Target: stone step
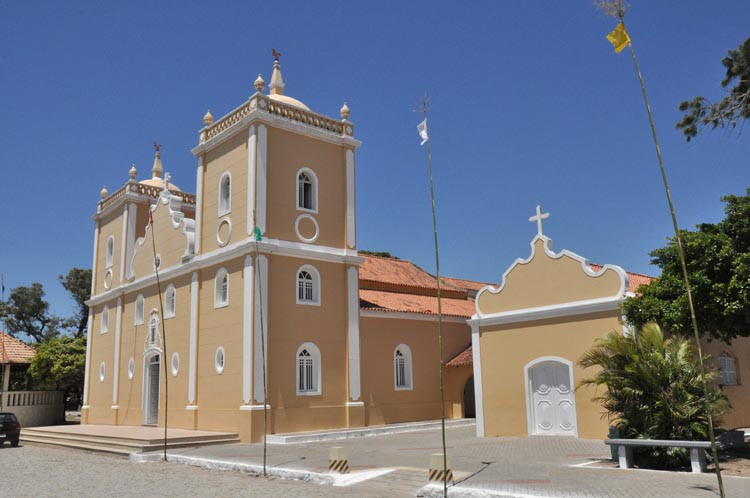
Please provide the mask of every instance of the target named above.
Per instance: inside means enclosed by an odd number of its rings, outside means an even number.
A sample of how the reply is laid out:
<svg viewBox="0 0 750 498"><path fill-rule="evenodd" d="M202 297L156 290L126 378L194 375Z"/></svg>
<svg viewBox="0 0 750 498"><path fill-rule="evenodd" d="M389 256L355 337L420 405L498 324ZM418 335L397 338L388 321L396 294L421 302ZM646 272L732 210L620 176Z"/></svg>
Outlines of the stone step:
<svg viewBox="0 0 750 498"><path fill-rule="evenodd" d="M318 431L268 435L267 440L268 444L294 444L336 440L378 435L383 435L419 431L441 429L441 420L427 421L364 427L357 428L335 429L327 431ZM471 426L475 425L475 419L450 419L445 421L446 429L451 428Z"/></svg>

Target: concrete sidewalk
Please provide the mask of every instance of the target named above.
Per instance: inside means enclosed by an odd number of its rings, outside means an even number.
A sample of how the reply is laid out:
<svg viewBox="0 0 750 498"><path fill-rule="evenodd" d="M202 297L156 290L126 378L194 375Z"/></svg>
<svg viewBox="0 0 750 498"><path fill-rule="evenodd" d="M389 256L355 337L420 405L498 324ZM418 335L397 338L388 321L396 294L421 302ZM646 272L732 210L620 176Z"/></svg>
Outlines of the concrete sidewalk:
<svg viewBox="0 0 750 498"><path fill-rule="evenodd" d="M472 427L447 429L449 465L453 470L457 483L449 488L449 497L501 496L520 498L564 496L575 497L654 497L681 498L718 496L715 474L701 474L596 468L586 464L610 457L609 449L600 441L561 437L499 438L476 438ZM426 487L429 455L441 451L440 430L366 437L337 441L284 445L268 445L268 468L276 475L341 486L349 486L354 497L359 492L387 496L441 496L442 488ZM170 459L210 468L222 468L258 472L262 463L263 444L230 444L218 446L178 449L169 452ZM347 448L351 473L347 478L335 478L328 474L328 451L333 445ZM750 496L750 478L725 477L725 486L729 497Z"/></svg>

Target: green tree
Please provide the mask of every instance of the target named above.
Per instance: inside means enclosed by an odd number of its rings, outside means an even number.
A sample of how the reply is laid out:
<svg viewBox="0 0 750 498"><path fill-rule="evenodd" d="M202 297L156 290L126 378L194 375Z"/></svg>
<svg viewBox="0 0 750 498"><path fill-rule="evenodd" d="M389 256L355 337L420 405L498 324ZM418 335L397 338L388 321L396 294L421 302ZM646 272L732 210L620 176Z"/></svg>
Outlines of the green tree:
<svg viewBox="0 0 750 498"><path fill-rule="evenodd" d="M70 407L77 407L82 401L86 355L86 337L61 336L52 338L36 346L36 354L32 360L28 372L34 383L35 389L48 390L65 390L66 405Z"/></svg>
<svg viewBox="0 0 750 498"><path fill-rule="evenodd" d="M58 335L61 324L61 319L49 313L49 303L44 299L45 293L41 283L32 283L31 286L20 286L13 289L6 301L0 303L0 316L6 327L6 332L15 337L27 335L37 342L41 342Z"/></svg>
<svg viewBox="0 0 750 498"><path fill-rule="evenodd" d="M676 125L684 134L688 142L693 138L706 126L711 126L713 130L718 127L728 127L735 128L740 121L750 118L750 38L748 38L735 50L729 50L727 55L721 61L726 70L721 86L725 88L734 85L726 96L716 103L702 96L698 96L689 101L683 101L679 106L679 110L685 113L683 117Z"/></svg>
<svg viewBox="0 0 750 498"><path fill-rule="evenodd" d="M71 328L74 336L79 337L85 335L89 312L89 308L86 302L90 297L91 287L91 277L92 273L91 269L74 268L70 269L66 276L59 275L58 279L63 287L69 292L76 304L76 310L71 318L67 321L67 325Z"/></svg>
<svg viewBox="0 0 750 498"><path fill-rule="evenodd" d="M750 335L750 233L750 188L744 196L729 195L724 197L726 218L717 224L699 224L696 231L681 231L698 324L701 334L728 343L735 337L745 337ZM638 327L652 321L660 324L668 332L688 336L691 332L691 321L680 263L675 242L672 238L667 246L650 252L652 263L660 267L662 271L661 276L647 286L642 286L637 296L627 300L622 306L628 322Z"/></svg>
<svg viewBox="0 0 750 498"><path fill-rule="evenodd" d="M665 338L658 325L650 323L626 337L614 331L596 341L595 347L585 353L579 361L579 365L585 368L595 367L599 370L594 376L581 381L578 387L585 386L606 387L593 399L602 404L608 417L619 430L622 437L629 438L689 440L704 440L708 439L707 426L706 401L701 381L698 356L690 341L677 336ZM644 448L640 453L656 464L669 467L684 463L688 453L682 448ZM714 420L720 419L730 405L719 388L711 387L708 394ZM717 378L716 370L710 370L705 378L710 382Z"/></svg>

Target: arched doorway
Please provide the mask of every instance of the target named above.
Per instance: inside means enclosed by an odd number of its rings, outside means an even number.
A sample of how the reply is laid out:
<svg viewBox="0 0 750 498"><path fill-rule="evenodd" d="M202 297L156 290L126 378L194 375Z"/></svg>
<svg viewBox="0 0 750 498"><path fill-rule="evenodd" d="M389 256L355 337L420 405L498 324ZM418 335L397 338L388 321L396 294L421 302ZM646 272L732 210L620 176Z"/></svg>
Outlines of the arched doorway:
<svg viewBox="0 0 750 498"><path fill-rule="evenodd" d="M464 418L476 418L475 392L474 389L474 379L473 374L467 381L464 387L463 394Z"/></svg>
<svg viewBox="0 0 750 498"><path fill-rule="evenodd" d="M157 352L144 355L143 400L143 425L156 425L158 421L158 412L160 392L160 373L161 355Z"/></svg>
<svg viewBox="0 0 750 498"><path fill-rule="evenodd" d="M572 363L562 358L554 357L541 357L527 364L525 368L528 429L529 435L560 435L577 436L577 429L575 399L573 384Z"/></svg>

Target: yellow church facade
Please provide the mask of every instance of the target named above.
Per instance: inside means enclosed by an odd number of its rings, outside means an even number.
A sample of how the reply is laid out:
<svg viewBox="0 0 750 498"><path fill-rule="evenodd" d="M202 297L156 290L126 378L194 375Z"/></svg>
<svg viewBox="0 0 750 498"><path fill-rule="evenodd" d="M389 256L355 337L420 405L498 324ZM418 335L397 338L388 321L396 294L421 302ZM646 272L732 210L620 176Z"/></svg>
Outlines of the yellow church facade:
<svg viewBox="0 0 750 498"><path fill-rule="evenodd" d="M269 90L260 75L249 99L217 121L207 112L193 152L197 161L194 195L180 189L165 171L158 144L150 179L139 181L134 166L125 185L111 193L103 188L95 216L94 249L82 423L118 425L164 425L167 411L169 427L237 433L246 442L262 439L266 411L269 433L287 433L439 419L441 412L437 332L437 289L434 277L408 261L358 252L356 236L356 152L359 146L346 102L337 120L310 110L305 104L285 94L279 59L275 60ZM528 258L517 260L505 273L499 286L447 277L441 280L444 343L445 413L450 418L476 417L478 436L566 435L600 439L606 437L608 425L590 390L574 390L578 382L590 374L576 363L595 340L613 329L626 333L619 306L647 277L628 273L614 265L596 266L570 251L553 252L551 240L542 233L543 212L531 218L539 227Z"/></svg>

